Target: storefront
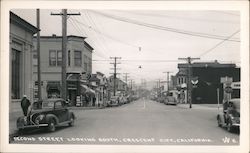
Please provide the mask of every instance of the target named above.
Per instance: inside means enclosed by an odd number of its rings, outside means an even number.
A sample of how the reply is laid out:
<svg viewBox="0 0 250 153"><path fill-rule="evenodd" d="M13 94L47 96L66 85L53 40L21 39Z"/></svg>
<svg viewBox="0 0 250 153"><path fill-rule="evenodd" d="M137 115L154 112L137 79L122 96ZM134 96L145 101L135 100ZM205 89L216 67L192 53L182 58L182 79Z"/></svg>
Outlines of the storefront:
<svg viewBox="0 0 250 153"><path fill-rule="evenodd" d="M48 81L46 89L47 91L47 98L58 98L60 97L61 89L60 81Z"/></svg>

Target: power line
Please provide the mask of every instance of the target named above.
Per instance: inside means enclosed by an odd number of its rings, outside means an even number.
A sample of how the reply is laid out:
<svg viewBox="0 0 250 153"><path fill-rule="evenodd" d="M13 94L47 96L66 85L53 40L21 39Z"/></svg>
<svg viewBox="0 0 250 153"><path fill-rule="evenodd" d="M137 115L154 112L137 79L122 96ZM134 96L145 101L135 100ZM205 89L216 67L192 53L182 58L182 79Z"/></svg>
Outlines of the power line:
<svg viewBox="0 0 250 153"><path fill-rule="evenodd" d="M69 20L71 22L73 27L76 31L77 32L80 34L82 34L82 32L81 28L77 26L77 25L74 21L74 19L73 21L70 17ZM95 52L97 56L98 56L104 59L107 59L107 57L102 56L99 52ZM86 32L84 31L83 30L84 35L82 36L86 36L84 37L88 36ZM94 43L93 42L93 44L94 44Z"/></svg>
<svg viewBox="0 0 250 153"><path fill-rule="evenodd" d="M214 39L224 40L225 38L225 36L214 35L210 34L196 32L188 31L185 30L172 28L166 27L161 26L147 23L141 22L135 20L129 19L122 17L111 15L104 13L92 10L91 11L95 13L103 16L106 17L110 18L124 22L130 23L146 27L155 29L167 31L177 33L188 35L199 37ZM233 39L228 39L227 41L239 42L241 41Z"/></svg>
<svg viewBox="0 0 250 153"><path fill-rule="evenodd" d="M97 36L95 32L94 34L95 36L98 41L99 42L101 42L99 43L103 46L102 47L106 52L107 54L109 51L107 47L105 43L104 45L104 42L100 39L98 38L101 38ZM93 26L94 28L95 24L91 17L87 11L85 11L85 14L86 18L89 22L89 24Z"/></svg>
<svg viewBox="0 0 250 153"><path fill-rule="evenodd" d="M212 11L215 12L225 14L235 16L241 16L238 14L236 14L223 11Z"/></svg>
<svg viewBox="0 0 250 153"><path fill-rule="evenodd" d="M109 35L103 33L96 29L81 22L76 19L74 19L75 21L87 28L92 30L97 33L103 36L105 36L105 37L110 39L121 43L126 45L138 48L141 46L137 46L123 41L115 38Z"/></svg>
<svg viewBox="0 0 250 153"><path fill-rule="evenodd" d="M175 16L163 14L148 13L142 12L144 13L140 12L136 12L126 11L122 11L128 13L135 15L139 15L148 16L166 18L177 20L184 20L191 21L206 22L212 22L227 23L237 24L240 22L236 22L225 20L217 20L213 19L213 20L206 19L196 18L188 17L184 16L186 17ZM120 9L119 12L121 12Z"/></svg>
<svg viewBox="0 0 250 153"><path fill-rule="evenodd" d="M87 10L86 13L87 17L88 16L90 20L93 24L94 27L99 31L100 31L98 27L95 22L91 16L88 12ZM100 38L104 45L104 49L105 47L106 51L110 49L108 49L108 44L107 46L105 39L104 40L103 36L102 34Z"/></svg>
<svg viewBox="0 0 250 153"><path fill-rule="evenodd" d="M230 35L229 37L218 43L214 46L203 53L199 55L201 56L198 57L201 57L210 52L216 48L229 39L241 31L239 30L237 30L237 31Z"/></svg>
<svg viewBox="0 0 250 153"><path fill-rule="evenodd" d="M75 20L73 18L69 18L72 20L69 20L73 22L71 23L74 23L76 28L81 29L77 31L80 33L83 31L84 35L87 36L93 36L90 34L91 35L87 35L87 33L84 29L82 30L81 26L79 26L76 22L75 24ZM102 52L95 52L97 56L101 57L102 58L106 59L109 57L107 56L105 57L106 54ZM104 50L106 50L107 51L105 47L106 46L99 45L95 45L95 48L101 48L100 51ZM85 20L82 15L81 17L80 15L81 18ZM98 41L93 42L95 43L91 43L94 44ZM100 50L97 50L95 51L99 51Z"/></svg>
<svg viewBox="0 0 250 153"><path fill-rule="evenodd" d="M119 61L128 62L178 62L178 60L121 60ZM107 61L108 62L112 60L100 60L94 59L91 61L101 61L106 62Z"/></svg>

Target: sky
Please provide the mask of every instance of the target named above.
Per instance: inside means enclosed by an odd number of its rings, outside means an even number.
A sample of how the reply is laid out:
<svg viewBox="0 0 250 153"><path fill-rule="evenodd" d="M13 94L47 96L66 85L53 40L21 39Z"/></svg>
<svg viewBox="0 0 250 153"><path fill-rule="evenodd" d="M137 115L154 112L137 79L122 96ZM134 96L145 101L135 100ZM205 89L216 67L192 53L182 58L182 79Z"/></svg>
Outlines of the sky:
<svg viewBox="0 0 250 153"><path fill-rule="evenodd" d="M97 71L104 73L106 76L110 76L112 66L110 57L116 56L121 58L118 71L120 78L124 78L124 73L129 73L129 78L134 80L136 83L140 83L143 78L148 82L155 81L159 79L166 80L166 71L172 72L171 75L175 75L178 71L177 64L186 62L178 59L179 58L193 57L201 59L192 62L209 62L217 60L221 63L234 63L240 66L240 14L236 11L187 11L153 10L68 10L68 13L81 13L81 16L69 16L67 24L68 27L67 34L87 37L86 41L94 48L93 55L93 74ZM61 10L46 10L42 9L40 15L41 36L46 36L54 34L61 36L61 17L57 16L50 16L51 12L60 14ZM30 23L36 26L36 10L18 9L12 11Z"/></svg>

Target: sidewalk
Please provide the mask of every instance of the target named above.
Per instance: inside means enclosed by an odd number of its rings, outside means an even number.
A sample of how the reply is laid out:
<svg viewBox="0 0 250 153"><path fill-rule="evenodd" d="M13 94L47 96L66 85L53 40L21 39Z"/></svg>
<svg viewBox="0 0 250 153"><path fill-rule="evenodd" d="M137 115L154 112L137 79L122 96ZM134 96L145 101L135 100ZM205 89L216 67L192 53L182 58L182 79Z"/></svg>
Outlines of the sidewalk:
<svg viewBox="0 0 250 153"><path fill-rule="evenodd" d="M218 104L192 104L192 109L218 109ZM185 109L189 108L190 104L186 103L188 104L177 104L177 106L183 108L187 108ZM219 107L221 108L222 107L221 103Z"/></svg>

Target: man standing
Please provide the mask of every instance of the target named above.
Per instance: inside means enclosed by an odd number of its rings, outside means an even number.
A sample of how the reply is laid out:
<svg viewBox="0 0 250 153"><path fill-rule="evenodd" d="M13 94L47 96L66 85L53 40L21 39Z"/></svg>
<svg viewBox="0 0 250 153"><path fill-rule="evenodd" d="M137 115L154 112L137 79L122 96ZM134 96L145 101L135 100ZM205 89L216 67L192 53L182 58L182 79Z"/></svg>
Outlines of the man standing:
<svg viewBox="0 0 250 153"><path fill-rule="evenodd" d="M21 105L23 112L23 113L26 117L29 113L28 111L31 104L29 100L29 98L28 100L26 95L23 95L23 97L21 101Z"/></svg>

